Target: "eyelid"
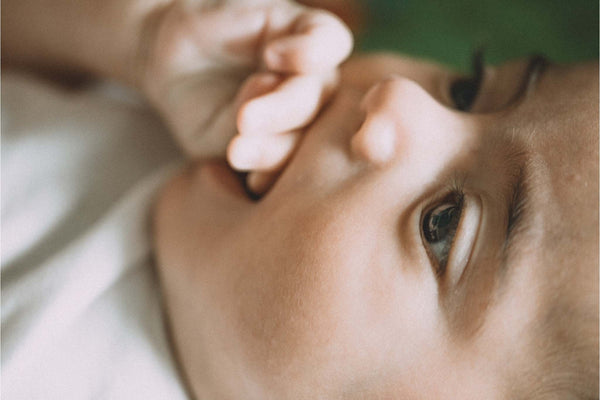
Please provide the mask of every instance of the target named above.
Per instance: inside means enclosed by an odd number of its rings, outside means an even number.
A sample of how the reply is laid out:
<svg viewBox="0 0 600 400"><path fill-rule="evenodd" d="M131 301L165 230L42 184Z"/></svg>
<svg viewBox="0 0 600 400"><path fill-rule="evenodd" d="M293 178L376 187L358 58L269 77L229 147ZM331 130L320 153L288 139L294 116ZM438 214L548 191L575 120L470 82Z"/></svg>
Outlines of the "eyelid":
<svg viewBox="0 0 600 400"><path fill-rule="evenodd" d="M460 219L448 258L446 266L445 279L450 286L454 286L459 283L471 258L481 223L482 208L481 199L477 196L469 195L465 195L463 201L463 207Z"/></svg>

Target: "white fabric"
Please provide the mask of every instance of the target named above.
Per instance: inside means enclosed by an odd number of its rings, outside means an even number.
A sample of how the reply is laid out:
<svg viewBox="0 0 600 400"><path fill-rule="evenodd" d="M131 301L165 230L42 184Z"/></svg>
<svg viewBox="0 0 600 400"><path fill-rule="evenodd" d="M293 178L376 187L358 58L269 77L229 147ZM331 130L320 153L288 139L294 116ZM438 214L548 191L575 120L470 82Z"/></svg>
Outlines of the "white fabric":
<svg viewBox="0 0 600 400"><path fill-rule="evenodd" d="M159 292L152 264L149 224L149 211L157 189L177 164L179 156L160 122L141 102L108 85L82 90L70 90L32 77L11 72L2 75L1 209L2 327L2 399L187 399L169 349L161 313Z"/></svg>

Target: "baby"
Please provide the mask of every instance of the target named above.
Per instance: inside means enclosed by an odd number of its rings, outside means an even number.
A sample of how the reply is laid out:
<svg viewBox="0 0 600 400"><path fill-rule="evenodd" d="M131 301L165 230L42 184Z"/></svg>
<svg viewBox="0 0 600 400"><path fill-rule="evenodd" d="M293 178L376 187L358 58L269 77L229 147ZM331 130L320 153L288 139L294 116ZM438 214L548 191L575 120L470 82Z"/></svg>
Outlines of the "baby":
<svg viewBox="0 0 600 400"><path fill-rule="evenodd" d="M228 159L236 170L252 170L247 183L254 192L265 192L281 165L285 170L258 203L249 199L236 175L221 163L197 163L167 185L156 210L156 241L158 261L174 345L192 392L200 399L533 399L598 398L598 119L597 64L557 67L537 56L484 70L476 58L473 77L462 78L436 65L386 54L352 59L342 66L339 90L330 104L303 130L294 129L310 119L298 110L318 102L307 93L282 98L291 88L257 76L245 89L259 95L241 106L237 119L239 133L229 145Z"/></svg>
<svg viewBox="0 0 600 400"><path fill-rule="evenodd" d="M197 161L166 185L155 210L155 237L159 271L174 349L191 392L197 399L598 399L598 65L555 66L538 57L484 69L476 56L474 76L464 78L433 64L392 55L357 56L336 69L351 51L352 39L346 27L332 15L283 1L117 1L70 4L111 19L110 31L92 25L87 42L66 31L62 24L31 24L27 28L53 31L40 36L44 51L36 53L34 45L5 49L14 63L67 67L113 76L138 87L167 120L183 149ZM93 50L105 42L116 43L108 55ZM28 1L12 2L13 16L24 10Z"/></svg>
<svg viewBox="0 0 600 400"><path fill-rule="evenodd" d="M201 399L598 399L598 65L555 66L538 57L489 68L479 77L462 78L436 65L389 55L377 55L350 60L343 66L338 94L304 133L298 149L270 190L257 203L249 199L233 172L217 164L196 164L166 186L157 208L155 221L158 261L174 344L192 391ZM243 123L260 123L242 111Z"/></svg>

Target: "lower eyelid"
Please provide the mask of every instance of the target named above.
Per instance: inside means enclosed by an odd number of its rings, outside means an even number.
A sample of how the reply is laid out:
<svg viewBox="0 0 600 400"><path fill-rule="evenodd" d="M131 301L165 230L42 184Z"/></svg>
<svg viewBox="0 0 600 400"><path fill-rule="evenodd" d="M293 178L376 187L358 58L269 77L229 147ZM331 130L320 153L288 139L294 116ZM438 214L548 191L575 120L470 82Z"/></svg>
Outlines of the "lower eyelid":
<svg viewBox="0 0 600 400"><path fill-rule="evenodd" d="M481 200L478 196L465 195L462 214L454 239L452 248L449 255L446 270L446 278L451 286L458 284L466 268L470 261L474 246L478 236L482 213L482 207Z"/></svg>

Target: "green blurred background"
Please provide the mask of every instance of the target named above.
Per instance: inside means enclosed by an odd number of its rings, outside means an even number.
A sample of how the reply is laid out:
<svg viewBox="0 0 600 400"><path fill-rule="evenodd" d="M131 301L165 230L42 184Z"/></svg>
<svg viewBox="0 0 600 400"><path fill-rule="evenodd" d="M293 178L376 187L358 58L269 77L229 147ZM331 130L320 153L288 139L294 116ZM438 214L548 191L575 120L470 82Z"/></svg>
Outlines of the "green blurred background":
<svg viewBox="0 0 600 400"><path fill-rule="evenodd" d="M528 55L535 52L544 54L554 61L569 62L598 58L598 15L598 0L381 0L363 0L362 5L366 16L362 33L357 36L357 50L364 51L387 49L438 61L463 71L469 68L469 58L472 50L484 46L486 62L495 64L505 60Z"/></svg>

